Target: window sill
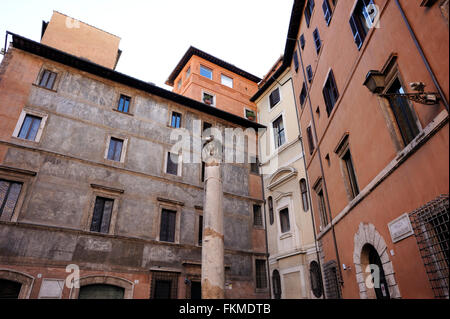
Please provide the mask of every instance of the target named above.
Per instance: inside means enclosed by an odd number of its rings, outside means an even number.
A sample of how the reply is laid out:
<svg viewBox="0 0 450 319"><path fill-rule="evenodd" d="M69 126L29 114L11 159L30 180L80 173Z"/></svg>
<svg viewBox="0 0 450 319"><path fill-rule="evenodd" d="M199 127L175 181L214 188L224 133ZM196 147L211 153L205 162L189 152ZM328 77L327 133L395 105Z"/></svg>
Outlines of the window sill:
<svg viewBox="0 0 450 319"><path fill-rule="evenodd" d="M55 93L59 92L58 91L54 89L50 89L39 85L34 83L32 83L32 86L39 88Z"/></svg>
<svg viewBox="0 0 450 319"><path fill-rule="evenodd" d="M290 231L289 233L285 233L280 236L279 239L282 240L293 237L293 235Z"/></svg>
<svg viewBox="0 0 450 319"><path fill-rule="evenodd" d="M40 141L39 141L24 139L14 136L12 136L11 139L18 142L25 144L32 145L39 145L40 143Z"/></svg>
<svg viewBox="0 0 450 319"><path fill-rule="evenodd" d="M126 112L123 112L113 108L112 110L115 112L125 115L132 116L134 116L134 114Z"/></svg>

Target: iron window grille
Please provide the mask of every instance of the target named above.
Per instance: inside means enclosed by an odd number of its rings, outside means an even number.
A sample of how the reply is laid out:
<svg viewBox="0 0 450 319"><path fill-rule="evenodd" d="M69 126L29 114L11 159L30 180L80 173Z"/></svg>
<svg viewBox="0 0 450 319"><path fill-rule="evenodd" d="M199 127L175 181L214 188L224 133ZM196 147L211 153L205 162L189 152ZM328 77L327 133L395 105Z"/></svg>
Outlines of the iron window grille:
<svg viewBox="0 0 450 319"><path fill-rule="evenodd" d="M152 272L151 293L151 299L177 299L178 295L178 274L176 273L156 272Z"/></svg>
<svg viewBox="0 0 450 319"><path fill-rule="evenodd" d="M414 231L418 246L428 277L430 283L436 298L449 299L449 204L449 194L439 196L439 197L409 214Z"/></svg>
<svg viewBox="0 0 450 319"><path fill-rule="evenodd" d="M256 277L256 288L259 289L263 289L267 288L266 266L266 261L257 259L256 261L255 259Z"/></svg>
<svg viewBox="0 0 450 319"><path fill-rule="evenodd" d="M108 153L107 157L108 159L114 161L119 162L121 161L122 151L124 141L123 140L111 137Z"/></svg>
<svg viewBox="0 0 450 319"><path fill-rule="evenodd" d="M333 261L335 260L327 262L324 266L324 281L325 285L326 295L328 299L341 299L342 297L340 281L339 274L337 268L338 267L336 261Z"/></svg>
<svg viewBox="0 0 450 319"><path fill-rule="evenodd" d="M263 226L263 222L261 206L259 205L253 205L254 224L254 226Z"/></svg>

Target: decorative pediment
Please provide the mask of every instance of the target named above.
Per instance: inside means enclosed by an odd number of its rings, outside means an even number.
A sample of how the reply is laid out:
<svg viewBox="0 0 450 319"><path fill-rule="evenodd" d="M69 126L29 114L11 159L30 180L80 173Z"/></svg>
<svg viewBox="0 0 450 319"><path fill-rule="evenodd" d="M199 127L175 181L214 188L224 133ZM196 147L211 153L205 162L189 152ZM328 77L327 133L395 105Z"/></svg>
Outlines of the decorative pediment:
<svg viewBox="0 0 450 319"><path fill-rule="evenodd" d="M277 187L293 178L297 176L298 172L295 168L291 167L283 167L279 169L270 177L269 181L268 190L272 190Z"/></svg>

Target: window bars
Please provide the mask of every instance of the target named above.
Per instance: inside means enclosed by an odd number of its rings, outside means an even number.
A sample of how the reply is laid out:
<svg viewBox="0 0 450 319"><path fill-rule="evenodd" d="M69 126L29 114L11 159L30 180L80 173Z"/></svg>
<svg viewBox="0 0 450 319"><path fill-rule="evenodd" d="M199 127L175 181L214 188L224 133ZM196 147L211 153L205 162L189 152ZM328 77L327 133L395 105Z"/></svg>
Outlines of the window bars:
<svg viewBox="0 0 450 319"><path fill-rule="evenodd" d="M420 208L409 214L414 229L415 235L421 256L423 260L429 280L436 298L449 298L449 194L442 195Z"/></svg>

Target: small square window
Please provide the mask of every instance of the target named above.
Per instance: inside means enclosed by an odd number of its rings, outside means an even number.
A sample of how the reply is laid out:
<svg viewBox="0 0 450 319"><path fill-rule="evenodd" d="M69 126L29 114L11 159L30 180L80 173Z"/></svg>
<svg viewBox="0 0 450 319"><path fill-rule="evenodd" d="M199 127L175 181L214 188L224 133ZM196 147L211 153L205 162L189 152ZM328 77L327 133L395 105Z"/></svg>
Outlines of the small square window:
<svg viewBox="0 0 450 319"><path fill-rule="evenodd" d="M200 66L200 75L201 75L211 80L213 79L213 74L212 70L206 67L202 66Z"/></svg>
<svg viewBox="0 0 450 319"><path fill-rule="evenodd" d="M180 128L181 126L181 122L182 116L181 114L176 112L172 112L171 123L171 127L176 128Z"/></svg>
<svg viewBox="0 0 450 319"><path fill-rule="evenodd" d="M26 114L26 115L21 128L18 136L19 138L28 140L35 141L41 124L42 118L34 115Z"/></svg>
<svg viewBox="0 0 450 319"><path fill-rule="evenodd" d="M252 121L256 121L256 115L255 111L247 109L245 109L245 116L248 120Z"/></svg>
<svg viewBox="0 0 450 319"><path fill-rule="evenodd" d="M117 110L124 113L128 113L129 111L130 104L131 100L131 98L125 95L120 95L118 106Z"/></svg>
<svg viewBox="0 0 450 319"><path fill-rule="evenodd" d="M41 78L39 82L39 86L44 87L51 90L53 89L57 75L57 74L48 70L44 70L42 74Z"/></svg>
<svg viewBox="0 0 450 319"><path fill-rule="evenodd" d="M215 106L215 96L211 94L204 92L202 97L203 103L204 103L211 106Z"/></svg>
<svg viewBox="0 0 450 319"><path fill-rule="evenodd" d="M221 77L221 82L222 84L231 88L233 88L233 79L227 76L222 74Z"/></svg>
<svg viewBox="0 0 450 319"><path fill-rule="evenodd" d="M108 150L107 159L110 160L120 162L121 160L123 146L124 142L123 140L112 137L111 137Z"/></svg>

